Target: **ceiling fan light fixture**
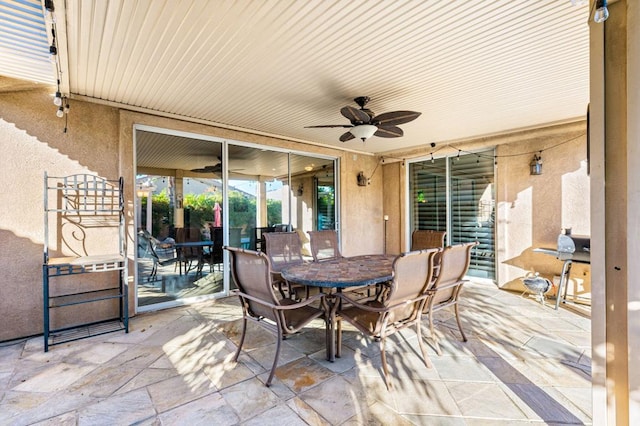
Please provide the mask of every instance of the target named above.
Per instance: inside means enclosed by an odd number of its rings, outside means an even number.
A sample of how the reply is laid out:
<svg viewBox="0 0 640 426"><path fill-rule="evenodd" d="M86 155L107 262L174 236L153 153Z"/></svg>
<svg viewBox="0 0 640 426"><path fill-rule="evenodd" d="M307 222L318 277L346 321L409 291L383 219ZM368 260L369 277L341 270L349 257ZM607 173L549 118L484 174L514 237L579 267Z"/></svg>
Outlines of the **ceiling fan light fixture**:
<svg viewBox="0 0 640 426"><path fill-rule="evenodd" d="M350 129L350 133L355 137L360 139L364 142L367 139L374 135L374 133L378 130L377 126L372 125L368 124L359 125L355 126Z"/></svg>

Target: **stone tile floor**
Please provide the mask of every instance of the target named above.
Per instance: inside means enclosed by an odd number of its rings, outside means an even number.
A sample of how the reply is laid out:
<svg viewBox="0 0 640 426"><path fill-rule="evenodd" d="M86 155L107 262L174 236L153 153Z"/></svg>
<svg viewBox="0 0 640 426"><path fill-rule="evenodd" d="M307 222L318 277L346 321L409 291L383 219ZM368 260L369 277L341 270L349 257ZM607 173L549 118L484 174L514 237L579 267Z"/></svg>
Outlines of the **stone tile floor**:
<svg viewBox="0 0 640 426"><path fill-rule="evenodd" d="M532 298L496 289L494 285L471 283L465 286L461 310L468 343L461 342L452 312L438 312L435 317L444 355L438 357L432 347L426 319L422 325L434 368L428 369L421 361L415 333L409 329L390 338L387 352L394 390L387 391L382 377L378 346L345 325L343 355L333 363L325 361L323 322L319 321L283 343L278 370L271 388L264 387L273 358L276 338L256 324L250 327L239 363L231 362L241 328L241 315L236 296L137 316L131 320L131 332L106 334L53 347L44 354L41 337L0 344L0 425L112 425L129 424L152 425L349 425L372 424L399 425L470 425L591 424L590 319L566 309L554 310L550 302L544 307Z"/></svg>

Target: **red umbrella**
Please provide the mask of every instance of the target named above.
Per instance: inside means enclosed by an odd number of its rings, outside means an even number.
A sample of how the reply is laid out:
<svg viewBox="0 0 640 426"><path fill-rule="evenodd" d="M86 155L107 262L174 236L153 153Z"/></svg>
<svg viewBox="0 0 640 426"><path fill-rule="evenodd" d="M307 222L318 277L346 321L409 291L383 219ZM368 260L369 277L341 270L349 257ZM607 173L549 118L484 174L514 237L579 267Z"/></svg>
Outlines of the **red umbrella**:
<svg viewBox="0 0 640 426"><path fill-rule="evenodd" d="M221 227L221 211L222 209L218 202L216 202L213 209L214 211L214 227Z"/></svg>

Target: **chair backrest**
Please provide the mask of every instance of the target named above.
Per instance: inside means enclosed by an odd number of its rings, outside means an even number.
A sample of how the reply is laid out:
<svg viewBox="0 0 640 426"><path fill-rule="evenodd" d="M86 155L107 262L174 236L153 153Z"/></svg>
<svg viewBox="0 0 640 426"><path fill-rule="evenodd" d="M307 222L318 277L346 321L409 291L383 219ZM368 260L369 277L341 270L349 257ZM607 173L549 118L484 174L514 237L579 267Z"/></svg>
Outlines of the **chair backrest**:
<svg viewBox="0 0 640 426"><path fill-rule="evenodd" d="M406 300L416 299L427 291L430 285L433 272L433 258L441 249L428 249L403 253L396 257L393 263L393 278L389 292L383 301L383 306L392 306ZM419 307L408 305L404 315L410 315L413 310Z"/></svg>
<svg viewBox="0 0 640 426"><path fill-rule="evenodd" d="M154 238L146 230L142 230L138 232L138 258L151 258L155 261L159 261L158 255L155 250Z"/></svg>
<svg viewBox="0 0 640 426"><path fill-rule="evenodd" d="M211 236L213 243L211 250L211 262L216 264L223 262L223 228L219 227L213 227Z"/></svg>
<svg viewBox="0 0 640 426"><path fill-rule="evenodd" d="M433 248L440 248L444 247L446 231L425 230L414 230L412 234L411 241L411 250L421 250Z"/></svg>
<svg viewBox="0 0 640 426"><path fill-rule="evenodd" d="M338 236L336 230L324 230L320 231L309 231L311 252L314 261L318 261L338 259L342 257L338 245Z"/></svg>
<svg viewBox="0 0 640 426"><path fill-rule="evenodd" d="M432 289L436 291L435 300L435 304L448 300L453 296L456 291L455 284L462 283L465 276L469 268L472 248L478 244L477 242L470 242L446 247L442 252L440 263L440 271L438 276L433 285Z"/></svg>
<svg viewBox="0 0 640 426"><path fill-rule="evenodd" d="M241 248L225 246L224 249L228 251L230 255L231 272L233 279L241 293L243 293L268 303L275 305L279 305L279 301L273 289L271 274L270 262L267 256L261 252L246 250ZM262 304L253 301L247 298L242 299L247 303L250 314L255 317L263 317L276 321L274 311Z"/></svg>
<svg viewBox="0 0 640 426"><path fill-rule="evenodd" d="M283 268L299 264L304 262L301 244L298 234L295 232L270 232L264 234L266 247L266 252L271 264L271 268L273 272L280 272Z"/></svg>
<svg viewBox="0 0 640 426"><path fill-rule="evenodd" d="M188 227L190 228L176 228L176 242L181 243L202 241L202 234L199 228ZM200 257L201 247L182 247L180 252L183 259L196 259Z"/></svg>

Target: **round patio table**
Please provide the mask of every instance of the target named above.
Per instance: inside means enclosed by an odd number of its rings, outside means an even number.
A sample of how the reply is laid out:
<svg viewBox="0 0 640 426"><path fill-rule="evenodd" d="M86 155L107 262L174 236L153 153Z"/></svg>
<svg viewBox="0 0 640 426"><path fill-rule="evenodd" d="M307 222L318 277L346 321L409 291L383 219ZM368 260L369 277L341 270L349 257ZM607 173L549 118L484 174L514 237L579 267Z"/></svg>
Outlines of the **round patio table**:
<svg viewBox="0 0 640 426"><path fill-rule="evenodd" d="M343 289L351 287L370 286L390 281L393 277L393 262L395 257L384 255L365 255L354 257L346 257L333 260L300 264L282 269L281 274L284 279L293 283L324 288L335 289L339 293ZM336 352L335 326L336 322L337 298L330 293L325 297L326 303L325 309L330 318L327 324L327 359L332 362L335 360Z"/></svg>

